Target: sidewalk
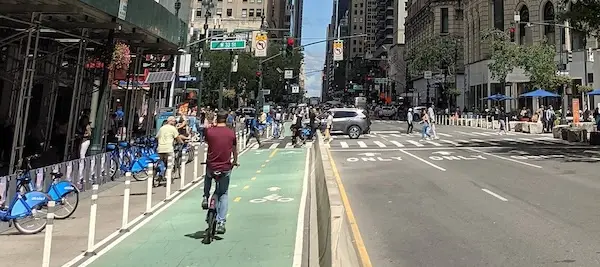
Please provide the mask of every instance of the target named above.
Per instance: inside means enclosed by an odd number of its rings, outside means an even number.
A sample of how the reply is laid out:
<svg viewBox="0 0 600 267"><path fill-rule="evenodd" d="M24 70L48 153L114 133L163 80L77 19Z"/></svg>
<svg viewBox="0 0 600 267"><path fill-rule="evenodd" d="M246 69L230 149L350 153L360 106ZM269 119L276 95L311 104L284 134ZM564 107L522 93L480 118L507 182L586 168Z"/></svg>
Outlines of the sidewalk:
<svg viewBox="0 0 600 267"><path fill-rule="evenodd" d="M125 267L134 266L215 266L274 267L291 266L294 260L296 245L299 207L302 199L305 170L306 149L292 149L276 150L250 150L239 158L240 166L233 171L229 193L229 212L227 218L227 232L208 246L202 243L203 232L206 227L205 219L206 213L200 206L203 191L200 183L163 211L137 229L132 229L120 243L107 246L107 250L100 251L97 256L80 265L98 267L121 266Z"/></svg>

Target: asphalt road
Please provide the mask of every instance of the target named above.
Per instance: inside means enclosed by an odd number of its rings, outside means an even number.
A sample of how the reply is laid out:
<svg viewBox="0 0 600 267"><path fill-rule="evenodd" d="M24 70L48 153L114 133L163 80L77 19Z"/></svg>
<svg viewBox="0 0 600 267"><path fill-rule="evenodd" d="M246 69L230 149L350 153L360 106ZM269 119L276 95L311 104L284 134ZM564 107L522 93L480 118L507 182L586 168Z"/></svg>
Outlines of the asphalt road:
<svg viewBox="0 0 600 267"><path fill-rule="evenodd" d="M413 136L392 136L390 131L403 131L406 125L396 122L374 122L372 135L358 139L368 145L341 146L339 142L358 142L339 135L333 142L330 149L344 185L373 266L381 267L420 266L600 266L600 157L599 148L583 147L547 140L547 136L529 136L521 135L499 136L490 130L461 127L438 127L438 132L448 134L435 141L437 145L426 143L416 146L406 141L420 139ZM441 142L464 140L473 141L457 145ZM392 141L405 145L398 148ZM473 137L468 133L483 133ZM388 145L382 148L377 142ZM507 141L503 138L522 141Z"/></svg>

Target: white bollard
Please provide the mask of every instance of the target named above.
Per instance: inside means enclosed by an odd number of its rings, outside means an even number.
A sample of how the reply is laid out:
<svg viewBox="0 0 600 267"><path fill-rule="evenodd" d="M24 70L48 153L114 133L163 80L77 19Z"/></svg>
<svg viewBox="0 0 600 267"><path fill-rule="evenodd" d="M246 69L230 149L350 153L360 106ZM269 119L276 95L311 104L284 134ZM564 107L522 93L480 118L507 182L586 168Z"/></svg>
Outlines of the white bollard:
<svg viewBox="0 0 600 267"><path fill-rule="evenodd" d="M46 217L47 223L45 230L43 253L42 267L50 267L51 250L53 230L54 223L55 201L48 201L48 212Z"/></svg>
<svg viewBox="0 0 600 267"><path fill-rule="evenodd" d="M203 177L206 177L207 171L207 163L206 165L207 159L207 150L205 150L204 155L203 161L205 164L203 166Z"/></svg>
<svg viewBox="0 0 600 267"><path fill-rule="evenodd" d="M122 223L121 227L120 232L127 232L129 231L128 226L129 221L128 220L129 207L130 197L131 176L131 172L126 172L125 175L125 181L123 205L122 216ZM147 179L151 179L150 177Z"/></svg>
<svg viewBox="0 0 600 267"><path fill-rule="evenodd" d="M178 191L184 191L185 183L186 168L187 156L187 152L186 154L182 156L180 166L180 187Z"/></svg>
<svg viewBox="0 0 600 267"><path fill-rule="evenodd" d="M194 163L193 172L193 178L192 183L195 183L200 180L200 177L198 175L198 165L200 164L199 159L199 152L200 146L198 145L196 145L194 150L194 154L193 165Z"/></svg>
<svg viewBox="0 0 600 267"><path fill-rule="evenodd" d="M95 183L92 187L91 203L89 223L88 234L87 249L84 256L92 256L96 255L94 248L96 224L97 208L98 191L99 185Z"/></svg>
<svg viewBox="0 0 600 267"><path fill-rule="evenodd" d="M146 209L144 214L146 215L150 215L152 214L151 209L152 211L152 200L154 173L154 165L153 163L149 163L147 167L148 168L147 173L150 176L147 180L146 204Z"/></svg>
<svg viewBox="0 0 600 267"><path fill-rule="evenodd" d="M165 176L166 178L166 189L165 202L166 202L170 201L171 193L172 173L174 163L173 156L174 155L170 155L168 156L168 160L167 167Z"/></svg>

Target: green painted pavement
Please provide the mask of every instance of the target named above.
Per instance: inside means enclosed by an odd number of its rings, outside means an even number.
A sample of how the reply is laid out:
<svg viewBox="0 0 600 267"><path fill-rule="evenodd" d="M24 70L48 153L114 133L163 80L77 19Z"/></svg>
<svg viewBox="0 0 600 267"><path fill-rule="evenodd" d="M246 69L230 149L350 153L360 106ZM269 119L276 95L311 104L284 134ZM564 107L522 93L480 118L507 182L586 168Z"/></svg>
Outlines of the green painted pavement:
<svg viewBox="0 0 600 267"><path fill-rule="evenodd" d="M302 191L306 154L306 149L286 149L284 150L250 150L239 158L241 166L233 171L229 193L229 212L227 220L227 233L221 236L223 240L216 240L210 245L202 244L201 237L206 226L205 219L206 211L201 210L202 186L197 187L103 255L89 265L93 267L130 266L167 266L172 267L210 266L279 267L292 265L295 246L298 213Z"/></svg>

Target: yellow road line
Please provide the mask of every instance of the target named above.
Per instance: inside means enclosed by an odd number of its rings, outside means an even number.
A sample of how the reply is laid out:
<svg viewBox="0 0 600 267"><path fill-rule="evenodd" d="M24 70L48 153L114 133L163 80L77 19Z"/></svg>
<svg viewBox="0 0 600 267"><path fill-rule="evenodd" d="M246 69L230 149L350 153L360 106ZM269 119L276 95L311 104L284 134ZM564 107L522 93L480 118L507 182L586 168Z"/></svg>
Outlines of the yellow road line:
<svg viewBox="0 0 600 267"><path fill-rule="evenodd" d="M241 199L241 197L236 197L234 200L234 202L239 202Z"/></svg>
<svg viewBox="0 0 600 267"><path fill-rule="evenodd" d="M331 150L327 149L328 156L330 160L332 168L340 193L341 198L346 212L347 217L349 221L358 251L361 262L361 267L373 267L369 256L363 239L360 232L356 219L354 215L346 192L339 173L330 151Z"/></svg>
<svg viewBox="0 0 600 267"><path fill-rule="evenodd" d="M252 177L251 179L252 181L256 180L257 177Z"/></svg>
<svg viewBox="0 0 600 267"><path fill-rule="evenodd" d="M249 185L245 185L247 186L244 186L242 190L247 190L249 187Z"/></svg>
<svg viewBox="0 0 600 267"><path fill-rule="evenodd" d="M279 150L278 148L274 150L269 156L269 158L273 158L275 155Z"/></svg>

